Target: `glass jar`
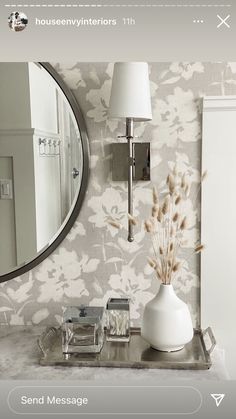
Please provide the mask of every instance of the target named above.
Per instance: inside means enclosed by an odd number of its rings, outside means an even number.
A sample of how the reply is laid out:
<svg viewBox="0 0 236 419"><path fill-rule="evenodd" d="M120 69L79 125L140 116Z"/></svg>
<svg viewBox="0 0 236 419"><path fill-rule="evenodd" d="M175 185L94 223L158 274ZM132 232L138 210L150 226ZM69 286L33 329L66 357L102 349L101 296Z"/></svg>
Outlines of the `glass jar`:
<svg viewBox="0 0 236 419"><path fill-rule="evenodd" d="M129 298L110 298L107 303L107 324L106 341L117 341L128 342L130 339L130 317Z"/></svg>
<svg viewBox="0 0 236 419"><path fill-rule="evenodd" d="M104 310L102 307L91 307L79 306L81 307L72 306L66 308L63 313L62 336L62 350L64 354L81 353L97 353L101 351L104 340L104 318L103 320Z"/></svg>

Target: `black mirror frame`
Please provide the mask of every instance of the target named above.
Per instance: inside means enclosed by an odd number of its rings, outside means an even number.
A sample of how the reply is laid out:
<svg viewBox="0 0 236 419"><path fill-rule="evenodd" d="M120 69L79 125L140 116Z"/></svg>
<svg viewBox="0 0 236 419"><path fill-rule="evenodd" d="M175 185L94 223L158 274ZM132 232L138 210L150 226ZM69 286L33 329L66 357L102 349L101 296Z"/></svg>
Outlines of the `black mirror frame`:
<svg viewBox="0 0 236 419"><path fill-rule="evenodd" d="M77 219L79 213L81 209L87 189L89 177L89 157L90 155L89 144L86 126L81 110L72 92L66 85L63 80L49 63L40 63L39 64L50 74L59 86L65 95L71 107L80 131L83 154L83 169L80 189L77 200L69 218L63 228L55 239L47 248L37 255L35 259L3 275L0 275L0 283L2 283L17 277L29 271L34 268L50 255L58 246L62 242L69 232Z"/></svg>

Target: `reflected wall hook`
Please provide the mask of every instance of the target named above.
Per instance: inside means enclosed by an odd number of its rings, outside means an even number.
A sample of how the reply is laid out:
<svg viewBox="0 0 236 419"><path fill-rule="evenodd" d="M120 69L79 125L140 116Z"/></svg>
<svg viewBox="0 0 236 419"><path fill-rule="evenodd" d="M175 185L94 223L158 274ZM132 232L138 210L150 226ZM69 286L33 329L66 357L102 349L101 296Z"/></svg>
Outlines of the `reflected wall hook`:
<svg viewBox="0 0 236 419"><path fill-rule="evenodd" d="M78 169L77 168L73 168L72 173L73 179L76 179L77 175L78 177L80 173Z"/></svg>
<svg viewBox="0 0 236 419"><path fill-rule="evenodd" d="M44 138L39 137L38 141L39 147L39 155L42 156L55 156L60 155L60 145L61 141L60 139Z"/></svg>

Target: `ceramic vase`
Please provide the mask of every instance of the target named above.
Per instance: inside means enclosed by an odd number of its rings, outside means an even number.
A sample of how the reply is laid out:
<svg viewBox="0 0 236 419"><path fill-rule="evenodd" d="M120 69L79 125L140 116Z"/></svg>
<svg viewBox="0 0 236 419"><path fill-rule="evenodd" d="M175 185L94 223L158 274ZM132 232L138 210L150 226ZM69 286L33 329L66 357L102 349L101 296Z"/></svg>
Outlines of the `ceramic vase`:
<svg viewBox="0 0 236 419"><path fill-rule="evenodd" d="M141 334L144 339L155 349L161 351L169 352L181 350L186 344L192 340L193 336L193 327L190 313L188 307L176 294L172 285L167 285L161 284L159 291L155 297L145 306L142 323Z"/></svg>

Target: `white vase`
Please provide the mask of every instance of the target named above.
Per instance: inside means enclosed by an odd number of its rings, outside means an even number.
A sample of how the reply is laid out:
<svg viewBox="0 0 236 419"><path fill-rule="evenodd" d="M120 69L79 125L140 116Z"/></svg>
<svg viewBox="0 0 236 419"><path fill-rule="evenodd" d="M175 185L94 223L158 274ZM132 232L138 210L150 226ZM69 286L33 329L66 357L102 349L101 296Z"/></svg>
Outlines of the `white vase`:
<svg viewBox="0 0 236 419"><path fill-rule="evenodd" d="M183 348L185 344L191 341L193 337L193 328L190 313L188 307L181 299L177 297L172 285L167 285L161 284L159 291L155 297L145 306L142 323L141 334L144 339L155 349L168 352L177 351Z"/></svg>

